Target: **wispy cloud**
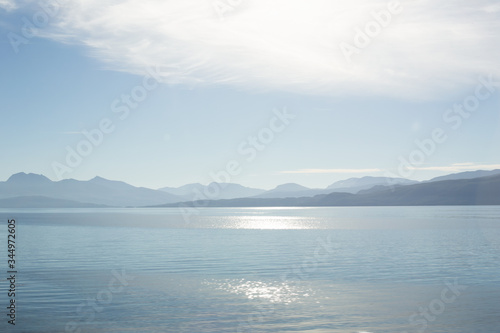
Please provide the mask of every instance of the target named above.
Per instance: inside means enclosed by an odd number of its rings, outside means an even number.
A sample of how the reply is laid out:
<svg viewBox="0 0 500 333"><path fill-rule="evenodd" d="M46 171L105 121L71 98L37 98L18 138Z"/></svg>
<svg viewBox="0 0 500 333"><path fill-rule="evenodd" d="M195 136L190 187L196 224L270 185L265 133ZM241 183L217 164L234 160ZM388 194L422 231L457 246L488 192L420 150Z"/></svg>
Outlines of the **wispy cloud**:
<svg viewBox="0 0 500 333"><path fill-rule="evenodd" d="M463 162L461 163L455 163L451 165L454 166L461 166L459 167L473 166L476 164L472 162Z"/></svg>
<svg viewBox="0 0 500 333"><path fill-rule="evenodd" d="M372 18L371 12L386 9L389 1L369 0L336 1L328 0L256 0L246 1L222 21L213 6L216 1L198 0L169 1L159 0L67 0L57 17L43 33L46 38L86 46L90 54L104 63L111 69L141 74L147 65L161 65L165 70L163 76L166 82L191 85L216 84L236 86L243 89L280 90L314 94L373 94L397 96L407 95L432 98L463 85L475 82L479 74L488 73L500 74L498 59L500 52L500 9L496 0L478 0L473 2L449 0L434 1L426 0L400 2L403 10L349 65L339 47L341 42L352 43L356 27L363 29ZM1 0L0 4L14 4L8 0Z"/></svg>
<svg viewBox="0 0 500 333"><path fill-rule="evenodd" d="M383 170L374 168L375 169L302 169L290 171L283 171L279 173L286 174L342 174L347 173L345 174L354 173L375 173L380 172Z"/></svg>
<svg viewBox="0 0 500 333"><path fill-rule="evenodd" d="M0 9L5 9L3 10L9 11L13 10L17 8L16 2L13 0L0 0Z"/></svg>
<svg viewBox="0 0 500 333"><path fill-rule="evenodd" d="M409 167L409 169L419 171L430 171L453 172L471 171L478 170L487 170L500 169L500 164L479 164L471 162L466 162L464 163L456 163L446 166L438 166L416 167ZM280 174L370 174L383 172L384 170L376 168L367 168L365 169L303 169L295 170L281 171Z"/></svg>
<svg viewBox="0 0 500 333"><path fill-rule="evenodd" d="M410 169L414 170L433 171L454 172L468 171L481 170L487 170L500 169L500 164L486 164L464 163L457 163L449 166L441 166L419 167L411 167Z"/></svg>

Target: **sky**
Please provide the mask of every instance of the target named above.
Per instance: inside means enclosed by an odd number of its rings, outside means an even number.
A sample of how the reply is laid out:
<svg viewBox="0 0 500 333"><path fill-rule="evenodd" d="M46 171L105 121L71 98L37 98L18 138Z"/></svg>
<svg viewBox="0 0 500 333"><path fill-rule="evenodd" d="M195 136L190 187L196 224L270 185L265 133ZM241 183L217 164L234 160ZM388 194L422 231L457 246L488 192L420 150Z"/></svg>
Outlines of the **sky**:
<svg viewBox="0 0 500 333"><path fill-rule="evenodd" d="M44 2L0 0L0 182L17 172L42 174L53 180L72 178L86 181L96 176L151 188L175 187L190 183L231 182L265 190L290 181L312 188L324 188L338 180L366 176L387 176L424 180L450 173L500 167L500 3L496 1L443 1L309 0L185 0L181 1L53 0Z"/></svg>

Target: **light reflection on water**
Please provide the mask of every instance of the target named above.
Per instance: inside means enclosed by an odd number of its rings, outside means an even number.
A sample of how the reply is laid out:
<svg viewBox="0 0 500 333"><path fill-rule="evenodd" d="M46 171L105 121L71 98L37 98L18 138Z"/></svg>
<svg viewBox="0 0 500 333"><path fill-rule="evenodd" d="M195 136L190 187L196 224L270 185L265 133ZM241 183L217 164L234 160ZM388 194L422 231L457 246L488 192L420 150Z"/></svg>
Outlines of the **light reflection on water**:
<svg viewBox="0 0 500 333"><path fill-rule="evenodd" d="M291 283L283 282L250 281L243 279L237 280L226 280L221 282L217 281L205 281L204 284L226 292L244 296L251 300L256 299L265 300L271 303L291 303L303 298L312 296L314 292L310 289L307 289L292 285Z"/></svg>
<svg viewBox="0 0 500 333"><path fill-rule="evenodd" d="M211 217L210 219L213 227L236 229L311 229L315 227L315 221L310 218L283 216L230 216L222 217L220 216L216 218Z"/></svg>

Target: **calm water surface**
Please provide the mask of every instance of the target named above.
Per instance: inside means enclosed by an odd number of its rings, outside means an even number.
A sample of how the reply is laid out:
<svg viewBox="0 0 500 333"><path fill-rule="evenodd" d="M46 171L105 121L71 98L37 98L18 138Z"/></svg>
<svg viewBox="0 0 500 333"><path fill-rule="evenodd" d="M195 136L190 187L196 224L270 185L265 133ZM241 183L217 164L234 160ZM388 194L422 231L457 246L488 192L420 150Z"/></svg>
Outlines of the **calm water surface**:
<svg viewBox="0 0 500 333"><path fill-rule="evenodd" d="M176 209L84 209L0 210L0 215L4 223L0 230L3 253L0 302L3 310L0 332L324 332L408 332L500 332L500 206L476 207L230 208L198 209L183 215ZM15 218L17 223L16 327L7 324L7 252L7 218Z"/></svg>

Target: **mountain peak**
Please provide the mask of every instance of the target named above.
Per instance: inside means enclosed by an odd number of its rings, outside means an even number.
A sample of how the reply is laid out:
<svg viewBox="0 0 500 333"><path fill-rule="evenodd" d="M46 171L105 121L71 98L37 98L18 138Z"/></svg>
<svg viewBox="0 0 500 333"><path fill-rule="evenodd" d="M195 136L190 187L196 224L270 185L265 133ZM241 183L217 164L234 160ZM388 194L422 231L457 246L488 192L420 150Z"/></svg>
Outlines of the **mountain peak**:
<svg viewBox="0 0 500 333"><path fill-rule="evenodd" d="M301 191L310 189L308 188L296 183L285 183L287 184L283 184L279 185L271 191L283 191L287 192L292 191Z"/></svg>
<svg viewBox="0 0 500 333"><path fill-rule="evenodd" d="M14 175L10 176L7 182L12 183L36 183L47 182L51 182L51 180L44 176L40 174L39 174L20 172L21 173L12 174Z"/></svg>
<svg viewBox="0 0 500 333"><path fill-rule="evenodd" d="M89 181L91 181L95 182L102 181L108 181L108 180L99 176L96 176Z"/></svg>

